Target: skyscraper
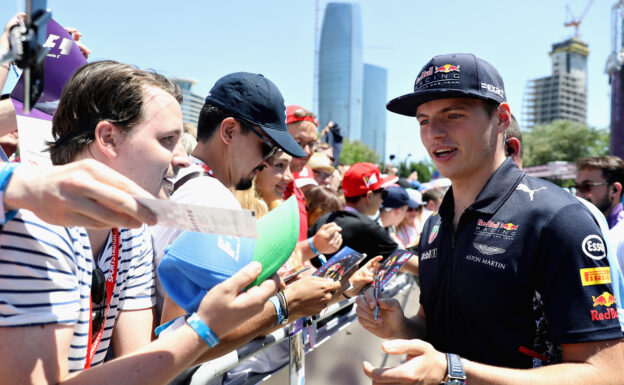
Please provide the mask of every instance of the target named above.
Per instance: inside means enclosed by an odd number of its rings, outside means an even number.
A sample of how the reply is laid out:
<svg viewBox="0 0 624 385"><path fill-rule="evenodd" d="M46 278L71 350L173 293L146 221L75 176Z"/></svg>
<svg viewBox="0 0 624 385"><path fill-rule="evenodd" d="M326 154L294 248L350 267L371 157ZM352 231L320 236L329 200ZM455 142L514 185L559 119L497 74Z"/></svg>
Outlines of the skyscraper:
<svg viewBox="0 0 624 385"><path fill-rule="evenodd" d="M586 124L587 110L587 58L589 51L588 44L574 37L565 41L553 44L550 54L552 62L552 75L546 77L530 80L525 89L524 104L524 122L527 128L540 124L548 123L558 119L565 119Z"/></svg>
<svg viewBox="0 0 624 385"><path fill-rule="evenodd" d="M386 131L386 116L387 112L385 106L387 99L387 86L388 72L385 68L369 64L364 64L363 102L362 105L362 124L361 141L373 149L376 153L380 155L382 160L386 159L385 153Z"/></svg>
<svg viewBox="0 0 624 385"><path fill-rule="evenodd" d="M181 105L184 123L190 123L197 126L200 112L204 104L204 98L192 92L191 89L193 85L197 84L197 80L182 78L173 78L172 80L180 86L183 96L183 101Z"/></svg>
<svg viewBox="0 0 624 385"><path fill-rule="evenodd" d="M340 3L329 3L326 7L322 26L319 51L319 83L318 87L319 103L319 123L322 128L330 121L337 122L343 129L344 137L354 140L361 138L361 128L363 73L362 31L360 8L358 4Z"/></svg>
<svg viewBox="0 0 624 385"><path fill-rule="evenodd" d="M610 144L610 154L615 155L620 157L624 157L624 60L624 0L619 0L612 8L611 31L611 53L607 61L606 67L606 71L609 76L609 82L611 86L611 101Z"/></svg>

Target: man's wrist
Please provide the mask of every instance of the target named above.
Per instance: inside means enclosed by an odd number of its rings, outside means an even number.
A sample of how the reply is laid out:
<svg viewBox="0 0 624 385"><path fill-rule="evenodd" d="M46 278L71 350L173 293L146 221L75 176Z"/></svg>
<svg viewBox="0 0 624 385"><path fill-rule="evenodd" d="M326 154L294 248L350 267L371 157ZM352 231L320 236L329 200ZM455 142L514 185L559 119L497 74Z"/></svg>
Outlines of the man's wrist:
<svg viewBox="0 0 624 385"><path fill-rule="evenodd" d="M320 254L317 248L315 247L314 242L314 237L311 237L307 239L308 245L311 251L314 255L316 255Z"/></svg>
<svg viewBox="0 0 624 385"><path fill-rule="evenodd" d="M193 329L206 343L211 348L215 347L220 342L218 338L205 322L201 319L197 313L193 313L188 319L187 317L187 322Z"/></svg>

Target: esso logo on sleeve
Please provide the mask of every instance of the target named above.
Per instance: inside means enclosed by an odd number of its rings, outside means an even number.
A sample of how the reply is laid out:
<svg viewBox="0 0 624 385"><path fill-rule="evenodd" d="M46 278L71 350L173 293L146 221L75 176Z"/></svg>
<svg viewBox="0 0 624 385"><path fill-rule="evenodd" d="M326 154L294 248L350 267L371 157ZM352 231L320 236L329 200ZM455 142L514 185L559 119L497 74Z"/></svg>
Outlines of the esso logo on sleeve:
<svg viewBox="0 0 624 385"><path fill-rule="evenodd" d="M606 255L606 251L604 243L601 237L597 235L589 235L583 240L582 245L582 249L585 254L590 258L595 260L599 260L603 259Z"/></svg>

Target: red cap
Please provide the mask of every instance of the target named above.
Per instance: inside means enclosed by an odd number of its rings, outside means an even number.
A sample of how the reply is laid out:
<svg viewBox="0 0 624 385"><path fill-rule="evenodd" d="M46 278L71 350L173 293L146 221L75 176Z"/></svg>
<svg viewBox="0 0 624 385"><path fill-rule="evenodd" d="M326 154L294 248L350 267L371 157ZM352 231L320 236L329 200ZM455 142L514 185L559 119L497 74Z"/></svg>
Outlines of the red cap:
<svg viewBox="0 0 624 385"><path fill-rule="evenodd" d="M308 111L302 107L297 105L289 105L286 110L287 120L286 118L286 123L289 124L299 121L309 121L313 123L318 126L318 121L314 117L310 116L305 116ZM296 116L300 114L302 116Z"/></svg>
<svg viewBox="0 0 624 385"><path fill-rule="evenodd" d="M381 174L377 165L366 162L363 163L355 163L345 172L342 183L343 191L345 197L354 197L366 194L369 191L374 191L384 187L397 178L391 177L382 178Z"/></svg>

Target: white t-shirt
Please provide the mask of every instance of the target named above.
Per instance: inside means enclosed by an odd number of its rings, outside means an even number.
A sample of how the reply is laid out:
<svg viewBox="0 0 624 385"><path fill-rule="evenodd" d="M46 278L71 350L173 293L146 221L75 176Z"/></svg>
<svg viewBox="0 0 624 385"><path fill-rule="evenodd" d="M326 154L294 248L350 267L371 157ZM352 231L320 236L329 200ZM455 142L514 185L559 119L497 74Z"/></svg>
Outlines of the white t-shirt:
<svg viewBox="0 0 624 385"><path fill-rule="evenodd" d="M75 325L69 352L68 361L70 373L84 369L89 335L91 276L95 266L87 233L84 228L66 228L50 225L42 221L31 212L21 209L14 219L6 223L0 235L0 327L19 326L35 326L49 324L62 324ZM147 229L144 225L141 229L120 229L120 250L117 279L101 341L92 362L92 367L102 363L108 350L114 324L120 310L133 310L151 308L155 305L153 259L151 241ZM98 266L108 275L112 250L111 233L98 261Z"/></svg>
<svg viewBox="0 0 624 385"><path fill-rule="evenodd" d="M218 179L208 176L199 176L189 180L176 190L173 194L170 199L180 203L212 207L241 210L240 204L230 190L223 185ZM164 256L165 250L184 230L155 225L151 229L154 245L154 258L156 269ZM202 171L202 167L193 163L190 167L180 170L177 178L174 182L188 174L193 172ZM157 280L158 309L160 314L164 291L158 279Z"/></svg>

